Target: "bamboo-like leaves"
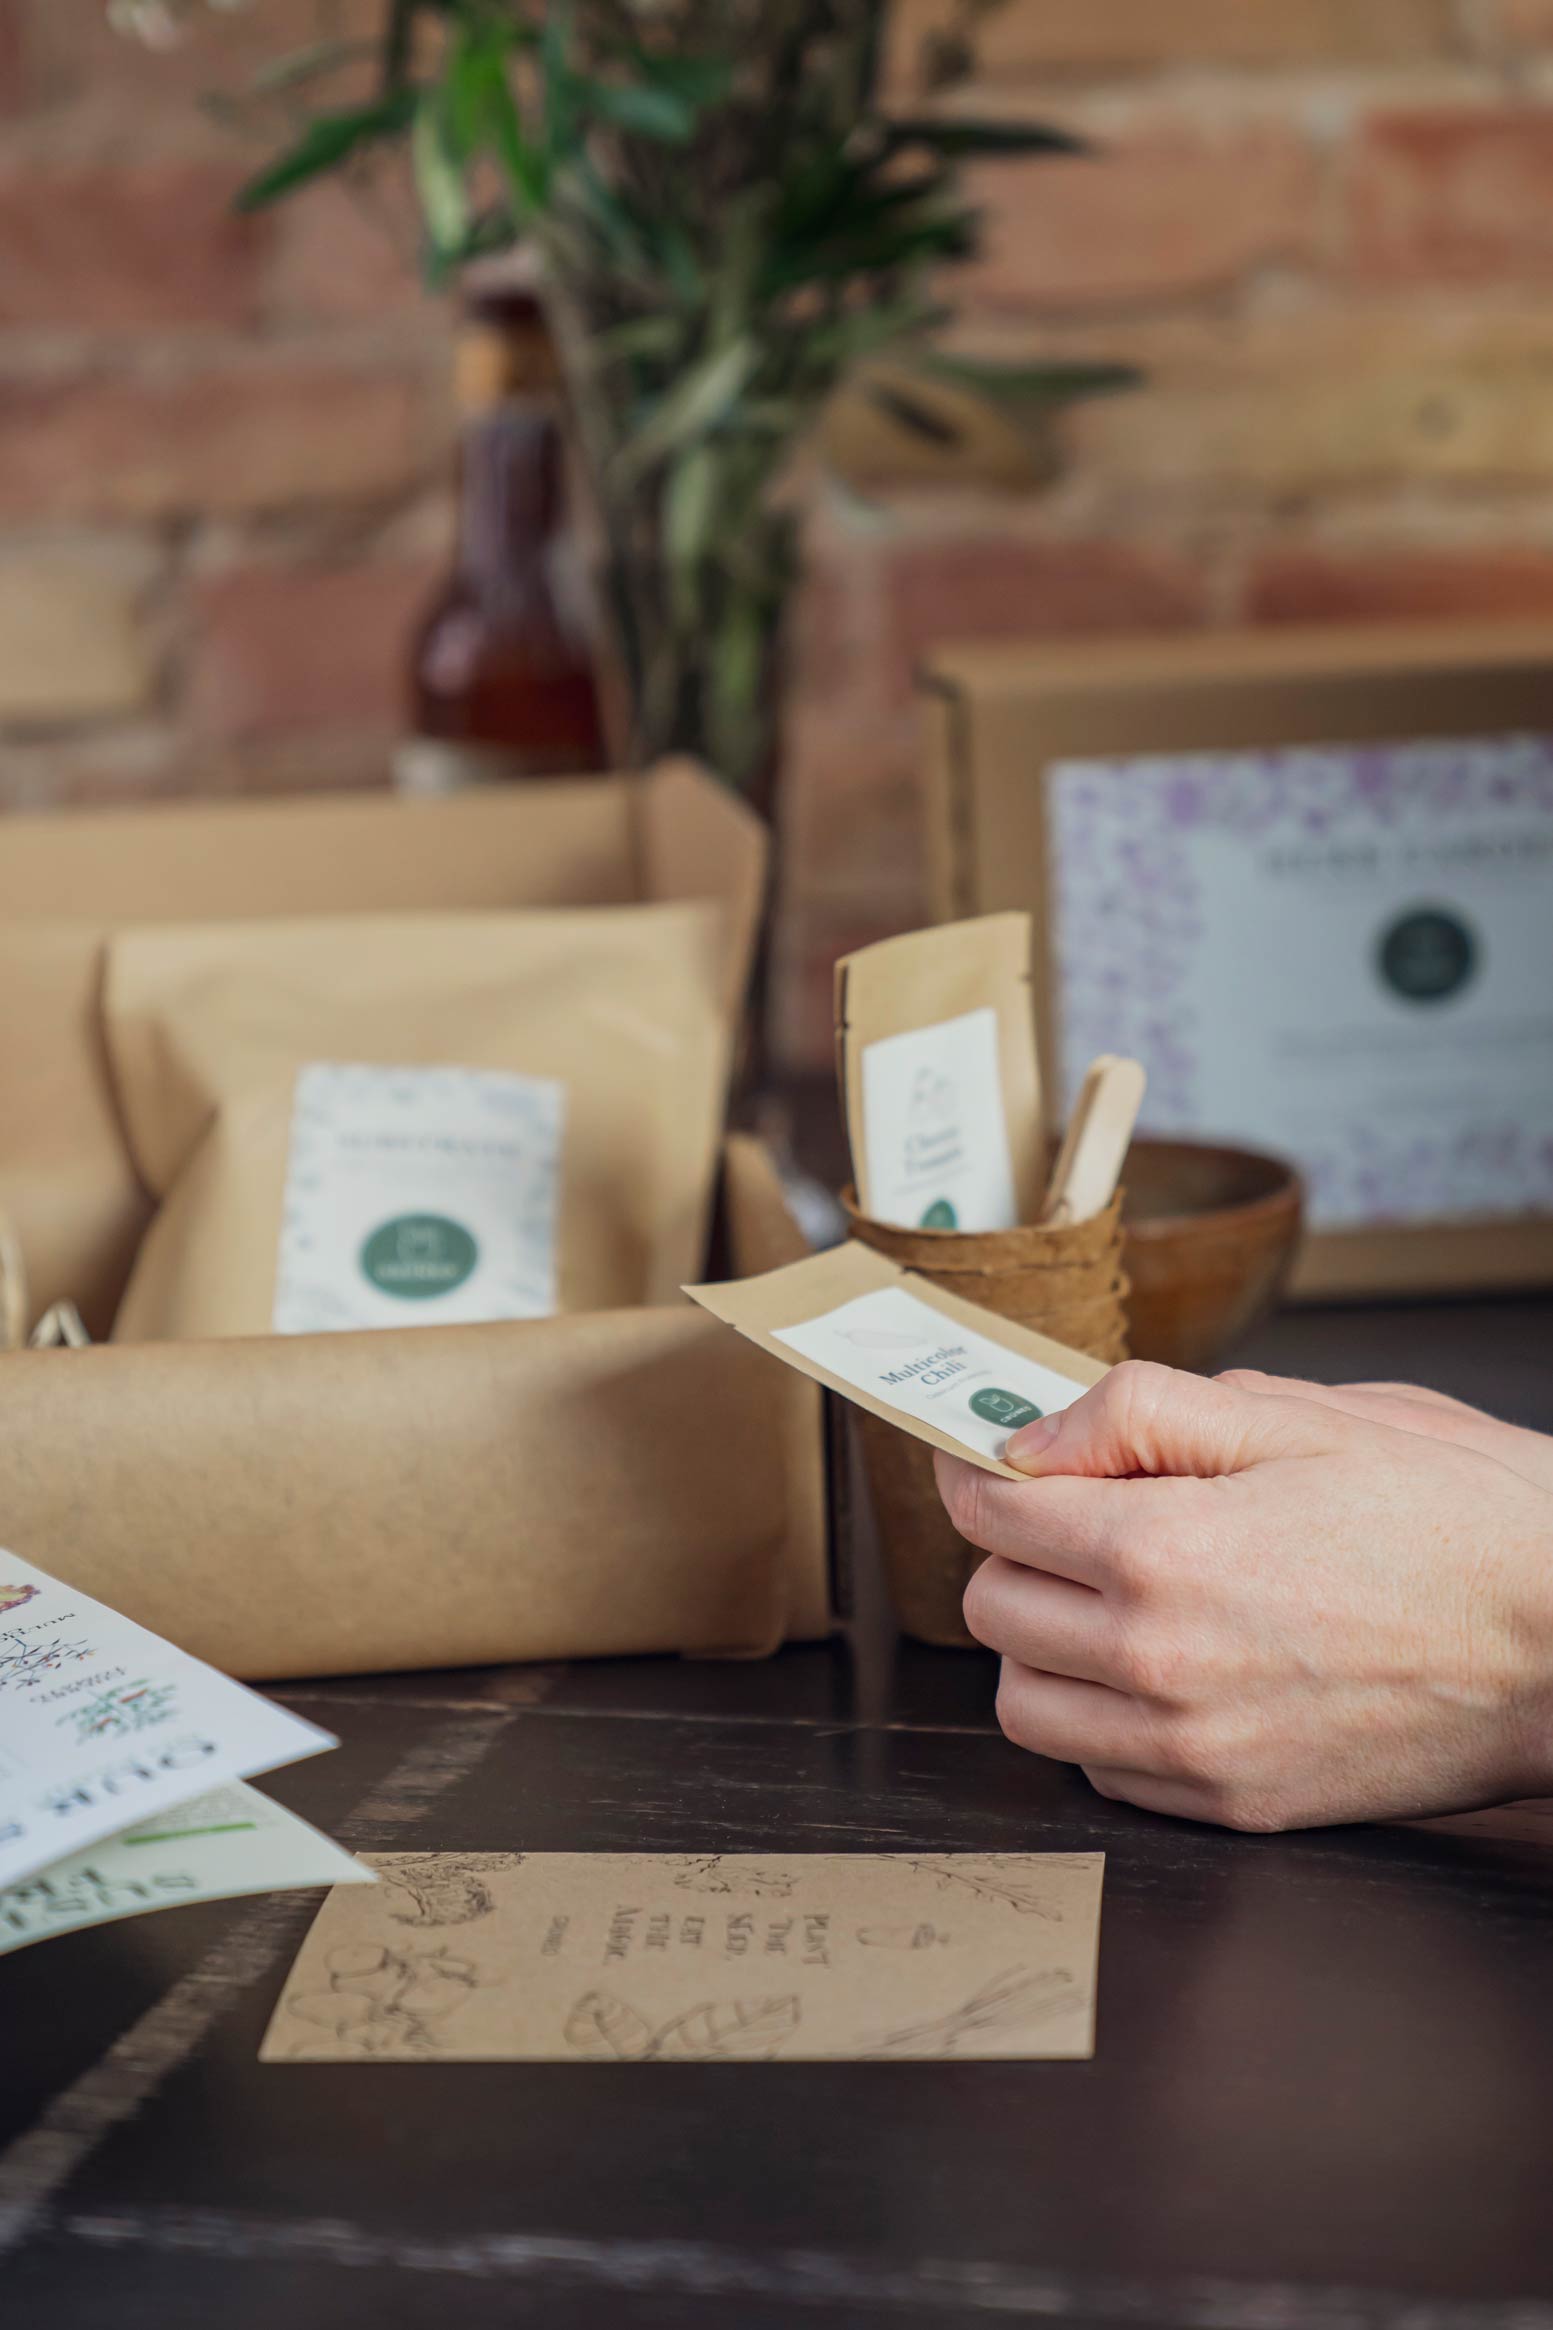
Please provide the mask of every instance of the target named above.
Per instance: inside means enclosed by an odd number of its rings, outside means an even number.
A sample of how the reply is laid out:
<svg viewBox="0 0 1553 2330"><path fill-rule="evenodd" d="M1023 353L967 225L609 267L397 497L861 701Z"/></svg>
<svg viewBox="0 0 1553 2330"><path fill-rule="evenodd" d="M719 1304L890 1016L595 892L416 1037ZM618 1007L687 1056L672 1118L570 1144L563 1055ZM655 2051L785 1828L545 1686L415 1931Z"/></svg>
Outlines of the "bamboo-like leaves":
<svg viewBox="0 0 1553 2330"><path fill-rule="evenodd" d="M339 167L368 147L399 137L409 129L415 117L417 101L413 90L395 90L373 104L321 113L313 117L295 144L241 187L234 201L240 211L255 211L313 179Z"/></svg>
<svg viewBox="0 0 1553 2330"><path fill-rule="evenodd" d="M890 0L708 0L648 7L643 0L384 0L375 101L320 112L242 193L250 209L393 141L409 142L434 272L445 275L473 254L533 235L559 294L573 405L610 544L617 612L643 751L701 748L731 782L747 783L769 757L773 654L796 559L794 522L775 486L793 446L854 368L898 351L860 390L917 440L923 470L974 455L980 397L1049 446L1048 415L1073 399L1130 387L1138 376L1121 364L996 364L936 355L925 343L947 317L935 296L943 269L975 250L980 224L965 179L981 162L1072 158L1088 148L1065 128L960 111L886 112L878 44ZM360 43L305 52L269 70L267 103L319 102L329 71L361 62ZM954 66L992 0L957 0ZM628 2054L640 2036L600 2028L610 2051Z"/></svg>
<svg viewBox="0 0 1553 2330"><path fill-rule="evenodd" d="M1018 364L943 355L930 351L918 358L919 371L1004 405L1051 407L1098 395L1115 393L1139 387L1144 376L1135 368L1124 364L1055 362Z"/></svg>
<svg viewBox="0 0 1553 2330"><path fill-rule="evenodd" d="M955 160L1034 158L1042 155L1071 158L1086 155L1092 148L1078 135L1049 125L1001 119L976 119L953 115L893 118L888 126L887 141L891 151L920 145L943 157Z"/></svg>
<svg viewBox="0 0 1553 2330"><path fill-rule="evenodd" d="M744 336L694 362L652 408L621 452L617 466L623 479L638 476L677 449L712 430L729 415L756 368L761 352L752 338Z"/></svg>
<svg viewBox="0 0 1553 2330"><path fill-rule="evenodd" d="M455 261L462 254L470 221L462 157L456 145L456 126L451 120L446 88L423 92L418 99L411 131L412 164L433 263L439 269Z"/></svg>

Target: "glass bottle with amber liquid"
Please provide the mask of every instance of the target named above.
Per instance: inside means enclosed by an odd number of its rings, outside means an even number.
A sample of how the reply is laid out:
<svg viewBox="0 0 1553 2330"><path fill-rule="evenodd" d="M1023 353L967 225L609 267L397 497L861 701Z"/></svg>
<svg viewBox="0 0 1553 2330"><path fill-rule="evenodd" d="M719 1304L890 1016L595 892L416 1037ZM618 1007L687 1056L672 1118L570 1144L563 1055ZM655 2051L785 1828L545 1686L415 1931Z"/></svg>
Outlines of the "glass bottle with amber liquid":
<svg viewBox="0 0 1553 2330"><path fill-rule="evenodd" d="M462 419L457 540L452 568L420 624L412 650L412 741L399 755L398 776L405 790L441 792L471 783L600 773L609 763L593 657L584 624L566 585L566 467L559 370L538 300L525 293L508 293L476 305L457 343L456 392Z"/></svg>

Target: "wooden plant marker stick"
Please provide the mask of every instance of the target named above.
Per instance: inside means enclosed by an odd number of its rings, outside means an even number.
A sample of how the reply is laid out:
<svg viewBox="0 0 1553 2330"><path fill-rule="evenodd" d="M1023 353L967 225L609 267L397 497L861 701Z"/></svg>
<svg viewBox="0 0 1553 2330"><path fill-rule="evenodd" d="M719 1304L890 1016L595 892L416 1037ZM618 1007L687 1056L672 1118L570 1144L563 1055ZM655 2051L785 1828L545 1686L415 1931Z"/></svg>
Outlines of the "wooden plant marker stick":
<svg viewBox="0 0 1553 2330"><path fill-rule="evenodd" d="M1092 1063L1077 1097L1039 1219L1046 1224L1068 1224L1087 1220L1102 1212L1112 1199L1134 1131L1145 1088L1145 1071L1135 1059L1103 1054Z"/></svg>

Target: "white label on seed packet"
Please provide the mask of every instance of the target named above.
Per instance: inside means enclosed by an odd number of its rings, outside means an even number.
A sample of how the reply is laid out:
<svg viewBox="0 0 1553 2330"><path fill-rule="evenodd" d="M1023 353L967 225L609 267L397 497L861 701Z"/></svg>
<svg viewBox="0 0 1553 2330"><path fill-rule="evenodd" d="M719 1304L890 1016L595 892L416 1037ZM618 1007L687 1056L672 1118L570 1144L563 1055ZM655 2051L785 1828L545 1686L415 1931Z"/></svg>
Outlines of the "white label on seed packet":
<svg viewBox="0 0 1553 2330"><path fill-rule="evenodd" d="M10 1554L0 1550L0 1888L7 1888L55 1862L229 1781L272 1769L338 1744L333 1737L240 1685L125 1617Z"/></svg>
<svg viewBox="0 0 1553 2330"><path fill-rule="evenodd" d="M867 1210L878 1220L899 1226L984 1231L1015 1226L1017 1213L1011 1152L1000 1078L997 1012L988 1005L952 1019L871 1042L862 1051L863 1134L869 1190L861 1194Z"/></svg>
<svg viewBox="0 0 1553 2330"><path fill-rule="evenodd" d="M556 1237L566 1091L559 1083L505 1071L315 1063L297 1074L272 1326L276 1333L309 1333L544 1317L556 1310Z"/></svg>
<svg viewBox="0 0 1553 2330"><path fill-rule="evenodd" d="M901 1287L873 1291L797 1326L770 1330L775 1337L842 1380L910 1416L931 1425L984 1457L1001 1460L1010 1433L1041 1416L1066 1409L1087 1387L956 1322Z"/></svg>
<svg viewBox="0 0 1553 2330"><path fill-rule="evenodd" d="M23 1884L0 1891L0 1956L60 1933L189 1903L271 1891L374 1882L374 1871L257 1790L237 1781L54 1863Z"/></svg>

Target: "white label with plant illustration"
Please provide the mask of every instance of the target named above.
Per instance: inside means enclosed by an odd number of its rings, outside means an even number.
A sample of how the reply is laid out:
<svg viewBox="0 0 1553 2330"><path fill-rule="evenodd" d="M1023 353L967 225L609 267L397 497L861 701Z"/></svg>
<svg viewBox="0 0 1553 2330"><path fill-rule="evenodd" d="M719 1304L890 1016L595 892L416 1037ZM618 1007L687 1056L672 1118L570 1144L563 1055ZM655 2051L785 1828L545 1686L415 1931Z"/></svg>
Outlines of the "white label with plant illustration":
<svg viewBox="0 0 1553 2330"><path fill-rule="evenodd" d="M981 1232L1012 1227L1018 1221L1014 1177L1000 1075L997 1013L990 1005L952 1019L873 1041L862 1049L863 1141L869 1185L862 1202L875 1219L898 1226Z"/></svg>
<svg viewBox="0 0 1553 2330"><path fill-rule="evenodd" d="M555 1081L469 1068L315 1063L298 1072L294 1093L290 1149L272 1324L276 1333L306 1333L542 1317L556 1310L556 1249L565 1092Z"/></svg>
<svg viewBox="0 0 1553 2330"><path fill-rule="evenodd" d="M1042 1416L1064 1410L1082 1395L1085 1386L955 1321L905 1289L891 1286L870 1292L816 1318L770 1332L782 1342L853 1387L948 1435L982 1456L1000 1461L1010 1433Z"/></svg>

